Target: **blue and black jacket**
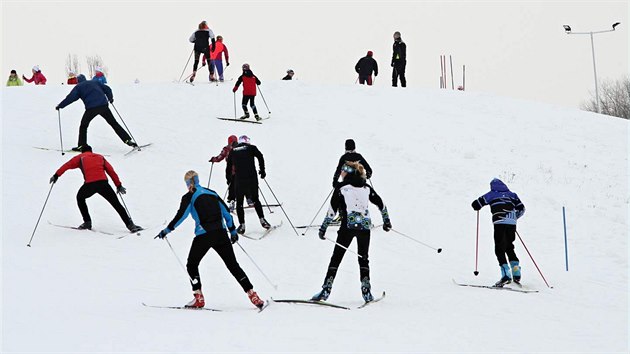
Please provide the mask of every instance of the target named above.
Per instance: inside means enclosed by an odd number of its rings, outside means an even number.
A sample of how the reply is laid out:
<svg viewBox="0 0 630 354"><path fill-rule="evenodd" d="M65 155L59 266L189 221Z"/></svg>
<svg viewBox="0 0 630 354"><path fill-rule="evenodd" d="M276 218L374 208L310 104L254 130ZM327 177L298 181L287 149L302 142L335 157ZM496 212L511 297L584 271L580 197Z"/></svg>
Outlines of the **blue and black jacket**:
<svg viewBox="0 0 630 354"><path fill-rule="evenodd" d="M87 81L84 75L78 75L78 83L71 91L64 100L59 103L58 107L63 108L80 99L83 101L86 109L89 109L108 105L108 102L113 102L113 94L111 88L98 81L91 80Z"/></svg>
<svg viewBox="0 0 630 354"><path fill-rule="evenodd" d="M501 180L494 178L490 184L491 190L471 203L474 210L479 210L486 205L490 205L492 216L493 224L516 225L517 221L525 212L525 207L519 198L516 193L511 192L505 184Z"/></svg>
<svg viewBox="0 0 630 354"><path fill-rule="evenodd" d="M224 201L212 190L203 187L196 183L193 191L186 194L182 197L179 209L174 218L167 226L169 232L174 230L178 226L191 214L195 222L195 236L222 229L232 232L235 230L233 219Z"/></svg>

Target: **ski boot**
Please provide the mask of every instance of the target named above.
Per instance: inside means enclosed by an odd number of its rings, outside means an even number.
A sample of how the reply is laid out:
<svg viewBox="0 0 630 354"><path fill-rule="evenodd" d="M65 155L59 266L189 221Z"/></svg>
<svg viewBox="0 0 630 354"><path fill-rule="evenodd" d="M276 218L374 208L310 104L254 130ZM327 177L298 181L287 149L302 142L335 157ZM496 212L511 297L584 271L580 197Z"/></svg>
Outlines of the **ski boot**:
<svg viewBox="0 0 630 354"><path fill-rule="evenodd" d="M228 201L228 204L229 210L231 213L234 212L235 208L235 202L233 199L232 201Z"/></svg>
<svg viewBox="0 0 630 354"><path fill-rule="evenodd" d="M252 304L259 308L261 310L264 305L264 301L260 299L257 293L252 289L251 288L248 292L247 290L247 294Z"/></svg>
<svg viewBox="0 0 630 354"><path fill-rule="evenodd" d="M236 230L238 234L242 234L241 235L245 233L245 226L246 225L242 224L238 226L237 230Z"/></svg>
<svg viewBox="0 0 630 354"><path fill-rule="evenodd" d="M126 226L131 233L135 233L144 230L141 226L136 225L132 222L126 225Z"/></svg>
<svg viewBox="0 0 630 354"><path fill-rule="evenodd" d="M263 217L259 219L262 227L268 230L272 227L271 226L267 220Z"/></svg>
<svg viewBox="0 0 630 354"><path fill-rule="evenodd" d="M203 308L205 305L205 300L203 295L200 289L198 290L193 291L194 299L185 305L186 308Z"/></svg>
<svg viewBox="0 0 630 354"><path fill-rule="evenodd" d="M374 300L374 298L372 294L371 293L371 286L370 281L368 277L364 277L361 282L361 288L362 296L365 302L370 302Z"/></svg>
<svg viewBox="0 0 630 354"><path fill-rule="evenodd" d="M81 152L82 146L76 146L78 147L74 147L70 150L72 151L79 152Z"/></svg>
<svg viewBox="0 0 630 354"><path fill-rule="evenodd" d="M499 281L494 284L494 287L502 287L507 284L511 283L512 280L510 276L510 266L507 264L502 264L501 267L501 273L502 277Z"/></svg>
<svg viewBox="0 0 630 354"><path fill-rule="evenodd" d="M521 275L521 268L519 262L520 261L511 261L510 264L511 270L512 268L512 275L514 283L520 285Z"/></svg>
<svg viewBox="0 0 630 354"><path fill-rule="evenodd" d="M254 114L254 116L256 120L256 121L260 121L262 119L258 114Z"/></svg>
<svg viewBox="0 0 630 354"><path fill-rule="evenodd" d="M244 112L246 113L238 119L241 119L243 120L249 118L250 116L248 112Z"/></svg>
<svg viewBox="0 0 630 354"><path fill-rule="evenodd" d="M331 292L334 279L334 278L335 277L331 276L327 278L322 286L322 290L314 295L311 299L313 301L326 301L329 296Z"/></svg>
<svg viewBox="0 0 630 354"><path fill-rule="evenodd" d="M196 75L196 71L195 70L191 76L190 75L189 82L192 83L193 83L194 80Z"/></svg>
<svg viewBox="0 0 630 354"><path fill-rule="evenodd" d="M129 139L130 140L126 140L125 143L127 145L134 148L137 148L138 146L133 140Z"/></svg>
<svg viewBox="0 0 630 354"><path fill-rule="evenodd" d="M77 227L77 229L82 230L91 230L92 228L92 226L91 221L86 221Z"/></svg>

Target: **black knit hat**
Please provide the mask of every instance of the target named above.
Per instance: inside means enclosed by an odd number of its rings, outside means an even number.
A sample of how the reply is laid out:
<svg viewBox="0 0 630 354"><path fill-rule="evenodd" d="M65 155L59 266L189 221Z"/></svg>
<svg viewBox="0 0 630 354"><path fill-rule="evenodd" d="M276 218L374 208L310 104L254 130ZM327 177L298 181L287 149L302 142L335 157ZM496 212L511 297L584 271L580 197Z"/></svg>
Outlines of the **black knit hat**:
<svg viewBox="0 0 630 354"><path fill-rule="evenodd" d="M82 153L85 152L92 152L92 148L91 146L86 144L81 147L81 151Z"/></svg>
<svg viewBox="0 0 630 354"><path fill-rule="evenodd" d="M346 151L350 151L355 150L356 146L355 147L355 143L353 139L347 139L345 142L345 147Z"/></svg>

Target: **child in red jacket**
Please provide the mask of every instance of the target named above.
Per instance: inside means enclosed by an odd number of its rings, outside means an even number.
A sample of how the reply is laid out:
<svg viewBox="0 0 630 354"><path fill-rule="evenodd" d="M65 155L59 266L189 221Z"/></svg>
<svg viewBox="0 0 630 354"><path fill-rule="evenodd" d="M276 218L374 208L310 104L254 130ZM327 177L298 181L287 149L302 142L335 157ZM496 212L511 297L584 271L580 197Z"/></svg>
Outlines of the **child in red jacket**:
<svg viewBox="0 0 630 354"><path fill-rule="evenodd" d="M243 73L238 79L233 89L233 93L237 91L240 84L243 83L243 92L242 107L244 112L244 116L240 117L240 119L246 119L250 117L247 107L247 103L249 102L254 114L254 116L257 121L261 120L261 118L258 114L257 109L255 105L256 87L261 84L260 80L256 77L250 69L249 64L243 64L242 69Z"/></svg>
<svg viewBox="0 0 630 354"><path fill-rule="evenodd" d="M33 76L29 79L27 78L23 75L22 77L25 81L29 83L34 82L36 86L37 85L45 85L47 80L45 76L42 74L40 69L38 66L34 66L32 69Z"/></svg>

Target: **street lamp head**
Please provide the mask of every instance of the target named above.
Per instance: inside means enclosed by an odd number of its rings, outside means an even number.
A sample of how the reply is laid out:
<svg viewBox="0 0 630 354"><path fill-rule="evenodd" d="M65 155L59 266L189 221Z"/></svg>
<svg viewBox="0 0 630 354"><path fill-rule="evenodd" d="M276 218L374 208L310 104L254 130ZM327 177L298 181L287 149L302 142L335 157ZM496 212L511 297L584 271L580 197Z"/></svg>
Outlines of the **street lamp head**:
<svg viewBox="0 0 630 354"><path fill-rule="evenodd" d="M564 28L566 33L570 33L571 31L571 27L568 25L563 25Z"/></svg>
<svg viewBox="0 0 630 354"><path fill-rule="evenodd" d="M617 26L621 23L619 22L617 22L612 25L613 30L615 30L616 26Z"/></svg>

